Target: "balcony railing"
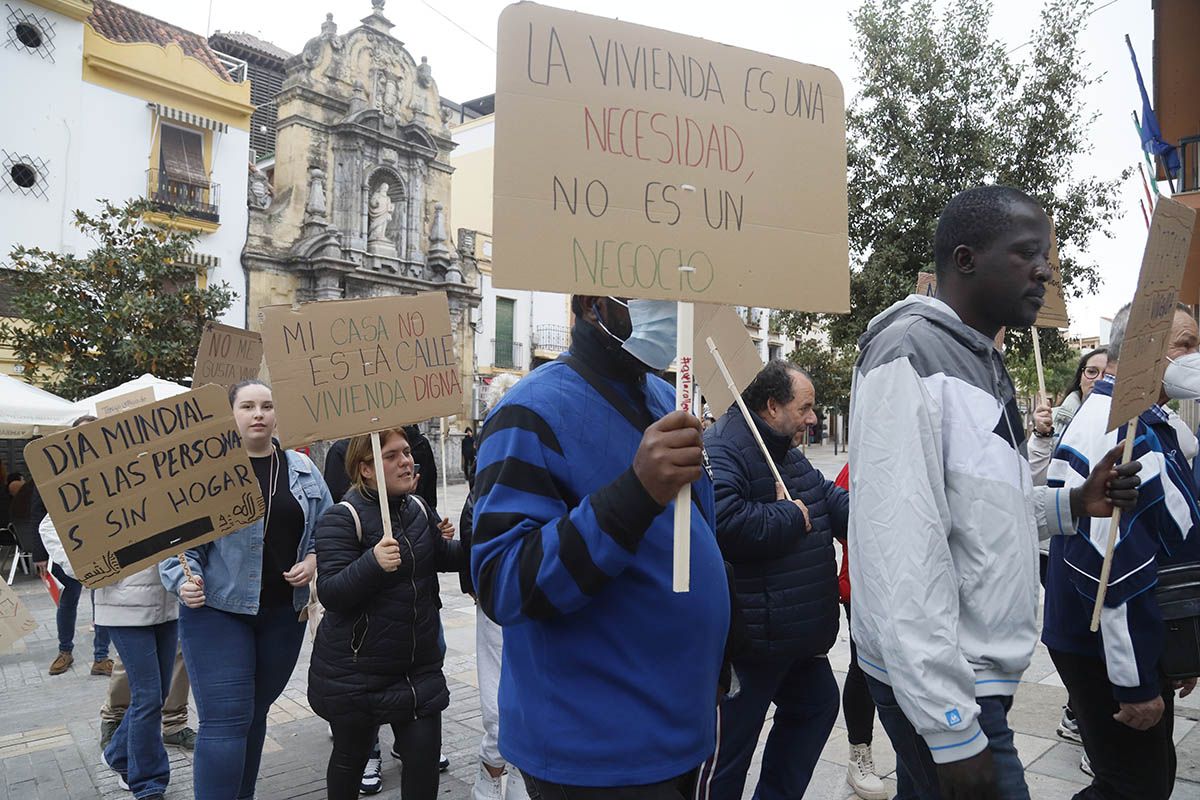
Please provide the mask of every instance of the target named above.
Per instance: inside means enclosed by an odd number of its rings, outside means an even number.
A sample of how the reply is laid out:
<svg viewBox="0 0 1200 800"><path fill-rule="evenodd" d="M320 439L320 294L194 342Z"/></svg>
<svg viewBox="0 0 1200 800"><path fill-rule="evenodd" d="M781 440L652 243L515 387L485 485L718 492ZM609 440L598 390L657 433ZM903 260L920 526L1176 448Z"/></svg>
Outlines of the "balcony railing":
<svg viewBox="0 0 1200 800"><path fill-rule="evenodd" d="M492 362L494 367L504 369L523 369L526 363L523 357L523 343L514 341L505 341L492 339L493 353L493 358Z"/></svg>
<svg viewBox="0 0 1200 800"><path fill-rule="evenodd" d="M220 186L215 183L186 179L181 179L155 168L150 168L147 172L148 195L159 211L176 214L189 218L219 223L219 200Z"/></svg>
<svg viewBox="0 0 1200 800"><path fill-rule="evenodd" d="M558 353L565 352L570 346L570 331L568 327L559 325L540 325L535 328L533 338L533 349Z"/></svg>
<svg viewBox="0 0 1200 800"><path fill-rule="evenodd" d="M1179 148L1181 156L1180 191L1185 192L1191 192L1200 191L1200 135L1182 138L1180 141Z"/></svg>

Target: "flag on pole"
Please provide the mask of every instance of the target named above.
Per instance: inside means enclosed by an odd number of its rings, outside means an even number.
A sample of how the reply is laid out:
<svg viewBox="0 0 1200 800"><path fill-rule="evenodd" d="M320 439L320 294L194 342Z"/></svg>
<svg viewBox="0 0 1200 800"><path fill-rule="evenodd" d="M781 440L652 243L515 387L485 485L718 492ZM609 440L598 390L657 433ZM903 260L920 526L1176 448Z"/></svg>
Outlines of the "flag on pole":
<svg viewBox="0 0 1200 800"><path fill-rule="evenodd" d="M1147 93L1130 37L1126 34L1125 39L1132 61L1142 100L1142 113L1139 131L1143 149L1148 153L1158 157L1169 178L1174 178L1181 169L1180 157L1177 148L1164 139L1154 111Z"/></svg>
<svg viewBox="0 0 1200 800"><path fill-rule="evenodd" d="M1157 182L1156 175L1156 171L1150 157L1150 154L1143 149L1143 155L1149 174L1149 180L1153 190L1153 194L1156 198L1161 195ZM1133 111L1131 114L1139 140L1143 140L1143 130L1138 118L1137 112Z"/></svg>

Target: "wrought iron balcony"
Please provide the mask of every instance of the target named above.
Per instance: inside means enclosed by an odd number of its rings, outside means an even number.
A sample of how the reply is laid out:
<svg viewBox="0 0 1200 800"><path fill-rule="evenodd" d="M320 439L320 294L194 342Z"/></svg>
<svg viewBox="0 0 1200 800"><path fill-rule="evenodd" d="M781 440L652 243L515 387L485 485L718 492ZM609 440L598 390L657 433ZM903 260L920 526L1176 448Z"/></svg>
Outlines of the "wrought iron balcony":
<svg viewBox="0 0 1200 800"><path fill-rule="evenodd" d="M494 367L502 369L525 369L526 363L523 354L523 343L515 341L509 341L492 339L493 353L492 363Z"/></svg>
<svg viewBox="0 0 1200 800"><path fill-rule="evenodd" d="M534 329L533 340L533 349L558 353L565 352L570 346L570 331L568 327L559 325L539 325Z"/></svg>
<svg viewBox="0 0 1200 800"><path fill-rule="evenodd" d="M158 211L174 214L188 218L213 222L219 222L219 202L220 189L219 185L210 181L201 181L193 179L182 179L156 168L152 168L147 171L147 193Z"/></svg>

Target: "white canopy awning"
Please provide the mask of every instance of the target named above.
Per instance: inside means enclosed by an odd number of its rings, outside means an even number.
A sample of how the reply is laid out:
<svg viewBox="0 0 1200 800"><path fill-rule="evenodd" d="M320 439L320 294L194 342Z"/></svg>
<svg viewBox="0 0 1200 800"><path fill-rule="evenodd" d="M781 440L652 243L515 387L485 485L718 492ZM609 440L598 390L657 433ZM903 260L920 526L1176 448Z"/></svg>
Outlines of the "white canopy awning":
<svg viewBox="0 0 1200 800"><path fill-rule="evenodd" d="M0 374L0 439L27 439L36 435L54 432L67 427L81 414L73 403L49 392L6 375Z"/></svg>

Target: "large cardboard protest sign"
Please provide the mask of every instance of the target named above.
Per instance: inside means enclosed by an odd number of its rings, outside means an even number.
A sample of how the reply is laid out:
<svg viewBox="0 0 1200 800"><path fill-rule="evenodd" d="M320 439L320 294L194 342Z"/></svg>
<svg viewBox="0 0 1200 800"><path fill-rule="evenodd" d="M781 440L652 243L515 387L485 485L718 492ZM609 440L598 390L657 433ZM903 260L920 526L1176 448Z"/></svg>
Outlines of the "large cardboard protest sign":
<svg viewBox="0 0 1200 800"><path fill-rule="evenodd" d="M263 346L261 334L209 321L205 326L198 349L192 386L197 387L210 383L230 387L242 381L258 378L263 356Z"/></svg>
<svg viewBox="0 0 1200 800"><path fill-rule="evenodd" d="M680 34L524 2L504 9L499 22L495 141L493 282L500 287L838 312L849 310L849 285L844 95L833 71Z"/></svg>
<svg viewBox="0 0 1200 800"><path fill-rule="evenodd" d="M77 577L89 588L101 587L153 565L171 555L227 535L261 518L266 506L243 446L224 389L209 385L31 442L25 449L25 458Z"/></svg>
<svg viewBox="0 0 1200 800"><path fill-rule="evenodd" d="M698 303L695 307L694 339L703 346L695 347L695 378L713 415L719 418L734 402L734 396L707 346L702 345L709 338L713 340L722 356L738 390L743 391L763 367L761 355L751 338L742 319L731 306Z"/></svg>
<svg viewBox="0 0 1200 800"><path fill-rule="evenodd" d="M1051 220L1050 250L1048 260L1052 275L1045 285L1044 303L1034 324L1037 327L1065 329L1069 327L1069 319L1066 306L1061 267L1055 226Z"/></svg>
<svg viewBox="0 0 1200 800"><path fill-rule="evenodd" d="M1155 207L1137 286L1120 353L1119 378L1114 387L1108 430L1112 430L1134 418L1158 401L1167 364L1165 353L1189 250L1196 215L1195 211L1176 201L1162 196Z"/></svg>
<svg viewBox="0 0 1200 800"><path fill-rule="evenodd" d="M36 630L37 624L9 584L0 579L0 653L6 652L19 639Z"/></svg>
<svg viewBox="0 0 1200 800"><path fill-rule="evenodd" d="M277 416L284 446L341 438L459 412L462 399L460 368L455 358L447 295L442 291L414 295L334 301L268 307L263 310L263 340L275 397L287 400L277 404Z"/></svg>

